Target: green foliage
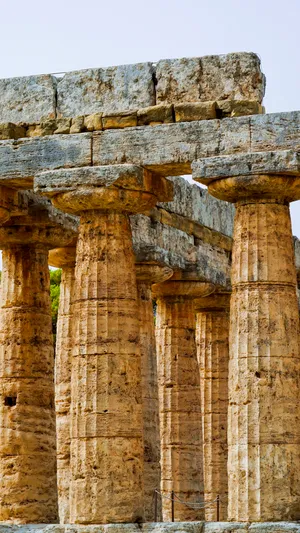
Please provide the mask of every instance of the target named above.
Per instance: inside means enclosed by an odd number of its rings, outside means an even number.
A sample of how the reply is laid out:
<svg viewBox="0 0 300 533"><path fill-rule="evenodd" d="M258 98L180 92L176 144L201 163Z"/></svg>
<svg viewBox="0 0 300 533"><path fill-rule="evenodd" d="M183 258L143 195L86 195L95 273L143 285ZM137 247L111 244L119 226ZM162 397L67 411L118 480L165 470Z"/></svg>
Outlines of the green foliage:
<svg viewBox="0 0 300 533"><path fill-rule="evenodd" d="M58 312L60 292L61 274L62 272L60 268L55 270L50 270L50 289L51 303L52 317L53 333L56 334L56 329Z"/></svg>

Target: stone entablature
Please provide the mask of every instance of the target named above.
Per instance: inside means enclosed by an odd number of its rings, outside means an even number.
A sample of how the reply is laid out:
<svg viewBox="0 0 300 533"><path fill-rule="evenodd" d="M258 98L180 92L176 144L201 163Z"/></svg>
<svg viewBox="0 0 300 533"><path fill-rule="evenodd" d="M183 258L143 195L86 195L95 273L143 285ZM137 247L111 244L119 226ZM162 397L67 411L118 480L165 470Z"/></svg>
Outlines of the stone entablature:
<svg viewBox="0 0 300 533"><path fill-rule="evenodd" d="M243 52L217 56L161 60L157 64L143 63L69 72L59 79L52 75L32 76L0 80L1 103L0 108L0 123L37 123L43 120L65 117L72 117L102 113L108 115L131 111L135 111L158 105L180 104L214 101L221 101L219 109L230 116L232 111L231 102L238 101L249 101L261 104L265 89L265 78L260 69L260 60L256 54ZM156 122L158 118L154 116L151 122Z"/></svg>

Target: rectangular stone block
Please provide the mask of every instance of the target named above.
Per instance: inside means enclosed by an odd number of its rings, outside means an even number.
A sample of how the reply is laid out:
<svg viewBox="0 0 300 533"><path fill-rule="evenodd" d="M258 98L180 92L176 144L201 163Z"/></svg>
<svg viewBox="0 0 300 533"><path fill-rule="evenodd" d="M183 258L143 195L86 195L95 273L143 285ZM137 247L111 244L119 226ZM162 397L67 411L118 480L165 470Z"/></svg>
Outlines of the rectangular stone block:
<svg viewBox="0 0 300 533"><path fill-rule="evenodd" d="M86 166L91 164L91 134L87 133L86 134L70 135L62 135L28 139L24 139L15 141L0 141L0 182L5 185L10 186L17 187L21 189L31 189L34 175L42 171L67 167Z"/></svg>
<svg viewBox="0 0 300 533"><path fill-rule="evenodd" d="M151 63L138 63L140 64L124 65L104 68L83 70L66 73L62 79L58 80L57 91L57 116L73 117L79 115L86 115L100 112L109 113L118 111L135 110L145 107L155 105L155 93L153 77L153 67Z"/></svg>
<svg viewBox="0 0 300 533"><path fill-rule="evenodd" d="M0 79L0 92L1 96L0 105L0 123L9 122L15 123L24 122L32 123L39 122L41 118L55 118L56 94L56 78L50 75L43 75L39 76L17 77L16 78Z"/></svg>
<svg viewBox="0 0 300 533"><path fill-rule="evenodd" d="M196 103L184 103L178 104L174 106L175 112L175 122L182 122L202 120L215 119L216 117L216 102L198 102Z"/></svg>
<svg viewBox="0 0 300 533"><path fill-rule="evenodd" d="M259 58L256 54L242 52L223 55L176 59L168 59L159 61L156 67L157 88L157 103L176 103L231 99L232 100L255 100L261 103L265 89L265 78L261 71Z"/></svg>

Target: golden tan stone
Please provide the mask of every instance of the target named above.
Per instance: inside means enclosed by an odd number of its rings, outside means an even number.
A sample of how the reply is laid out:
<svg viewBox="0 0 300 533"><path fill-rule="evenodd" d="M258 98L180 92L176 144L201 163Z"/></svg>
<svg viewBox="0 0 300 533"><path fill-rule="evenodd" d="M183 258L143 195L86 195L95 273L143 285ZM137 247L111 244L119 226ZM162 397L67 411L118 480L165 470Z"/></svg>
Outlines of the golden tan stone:
<svg viewBox="0 0 300 533"><path fill-rule="evenodd" d="M58 118L56 121L57 129L52 133L57 134L66 134L70 133L71 122L71 118L66 118L62 117L64 118Z"/></svg>
<svg viewBox="0 0 300 533"><path fill-rule="evenodd" d="M229 311L230 295L218 293L195 301L195 308L197 312L196 333L197 354L200 371L201 405L202 411L204 478L205 500L208 504L205 510L205 520L210 521L217 521L218 517L217 504L216 499L220 498L219 511L219 521L227 521L228 478L227 473L227 461L228 457L227 440L228 381L229 345Z"/></svg>
<svg viewBox="0 0 300 533"><path fill-rule="evenodd" d="M216 102L211 101L209 102L182 103L174 105L175 115L175 122L184 122L214 119L216 118Z"/></svg>
<svg viewBox="0 0 300 533"><path fill-rule="evenodd" d="M203 460L200 388L195 339L195 316L193 298L207 294L212 291L212 285L200 282L176 281L171 280L161 284L153 285L153 292L157 299L156 333L157 337L158 373L160 413L161 449L161 491L163 496L170 498L172 490L177 500L175 504L175 521L201 520L204 518L204 510L191 504L199 501L203 503ZM169 499L163 498L163 521L171 521L171 503ZM190 504L179 503L178 499Z"/></svg>
<svg viewBox="0 0 300 533"><path fill-rule="evenodd" d="M120 165L115 167L108 166L89 170L59 171L60 177L50 172L43 174L41 182L47 183L47 188L41 187L42 193L52 198L52 202L68 212L80 214L79 236L77 246L73 311L75 317L74 344L72 356L71 399L71 467L70 500L70 522L83 524L125 522L138 522L142 520L144 511L143 480L144 449L143 442L143 403L141 383L141 358L139 338L139 316L134 256L129 214L151 208L156 202L163 199L166 189L161 179L138 167ZM94 186L89 185L92 176Z"/></svg>
<svg viewBox="0 0 300 533"><path fill-rule="evenodd" d="M148 125L155 125L163 123L170 123L174 122L173 115L173 105L167 104L167 105L163 104L159 105L153 106L138 110L137 115L137 126Z"/></svg>
<svg viewBox="0 0 300 533"><path fill-rule="evenodd" d="M148 263L141 263L136 265L138 288L138 299L139 307L140 329L141 366L142 388L143 413L144 455L144 504L145 514L144 518L146 522L155 522L154 495L154 490L160 490L161 471L160 466L160 443L159 420L158 386L157 381L157 364L153 305L151 289L151 284L161 282L172 276L172 270L168 267L164 267L159 265ZM161 512L161 499L157 498L157 514L156 519L159 523L162 519Z"/></svg>
<svg viewBox="0 0 300 533"><path fill-rule="evenodd" d="M220 118L231 117L245 116L249 115L262 114L264 113L264 108L258 101L244 100L220 100L216 102L217 106L217 114L220 115Z"/></svg>
<svg viewBox="0 0 300 533"><path fill-rule="evenodd" d="M72 134L79 133L83 131L84 131L84 116L78 116L74 118L72 118L72 120L70 129L70 133Z"/></svg>
<svg viewBox="0 0 300 533"><path fill-rule="evenodd" d="M137 112L131 111L126 111L124 112L119 112L112 114L107 115L103 115L102 119L103 129L117 129L122 128L133 127L137 126Z"/></svg>
<svg viewBox="0 0 300 533"><path fill-rule="evenodd" d="M89 115L84 117L84 128L88 131L96 131L101 130L103 129L102 120L102 113L95 113L91 115Z"/></svg>
<svg viewBox="0 0 300 533"><path fill-rule="evenodd" d="M243 172L239 175L238 159L233 167L234 176L213 181L209 187L209 192L218 197L236 203L233 255L230 330L228 447L228 503L228 520L245 521L263 521L298 520L300 516L300 479L298 475L300 464L300 426L299 381L300 371L299 344L299 315L296 291L296 275L290 216L288 202L300 197L300 180L295 166L294 176L273 174L274 170L281 168L284 175L282 163L286 161L287 167L294 164L295 159L287 157L286 153L269 155L261 153L253 157L252 165L244 165L250 156L240 156ZM218 168L224 173L224 162L218 162ZM256 175L253 164L261 167Z"/></svg>
<svg viewBox="0 0 300 533"><path fill-rule="evenodd" d="M11 522L55 522L57 518L56 461L53 368L54 361L49 286L48 257L47 248L22 245L8 247L9 235L1 229L1 245L7 247L2 253L3 261L0 325L0 412L1 434L0 459L0 520Z"/></svg>
<svg viewBox="0 0 300 533"><path fill-rule="evenodd" d="M49 252L49 264L57 267L62 268L62 273L60 289L60 298L58 314L57 329L55 367L55 397L56 419L57 461L57 477L59 517L60 523L69 523L70 518L69 507L69 493L71 477L70 464L70 445L71 441L70 424L71 390L71 379L73 334L75 317L73 312L72 303L73 293L75 281L75 269L76 249L73 245L68 247L55 249Z"/></svg>
<svg viewBox="0 0 300 533"><path fill-rule="evenodd" d="M0 124L0 140L11 139L16 139L27 136L26 135L26 128L20 125L14 124L9 122L9 123Z"/></svg>

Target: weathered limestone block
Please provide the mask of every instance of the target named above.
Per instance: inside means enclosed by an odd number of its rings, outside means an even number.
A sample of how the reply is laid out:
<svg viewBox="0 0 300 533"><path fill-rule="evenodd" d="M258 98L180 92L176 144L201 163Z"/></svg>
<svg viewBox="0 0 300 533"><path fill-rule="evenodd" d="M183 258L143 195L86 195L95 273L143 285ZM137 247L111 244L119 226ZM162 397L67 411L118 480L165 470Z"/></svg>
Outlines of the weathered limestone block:
<svg viewBox="0 0 300 533"><path fill-rule="evenodd" d="M174 191L174 196L171 202L158 203L158 206L163 208L170 212L179 214L184 217L208 227L213 228L217 231L229 236L233 234L234 206L226 202L221 202L209 194L208 191L194 184L190 183L182 177L173 176L167 178L173 183Z"/></svg>
<svg viewBox="0 0 300 533"><path fill-rule="evenodd" d="M158 399L157 366L154 319L151 286L154 283L162 282L171 277L172 271L169 267L148 263L140 263L136 265L140 327L141 369L141 375L143 410L144 465L144 520L147 522L161 521L161 499L157 498L157 515L155 518L154 499L154 494L155 490L160 490L161 473L160 460L159 404Z"/></svg>
<svg viewBox="0 0 300 533"><path fill-rule="evenodd" d="M74 172L63 170L55 172L42 173L35 181L36 190L52 198L52 202L70 213L81 214L77 247L73 311L76 317L71 382L71 470L70 499L70 522L83 524L125 522L140 522L143 518L143 466L144 462L141 375L141 359L139 339L139 318L135 269L129 213L148 210L161 200L170 196L170 188L164 180L158 179L142 169L126 166L91 168L89 173L81 174L81 168Z"/></svg>
<svg viewBox="0 0 300 533"><path fill-rule="evenodd" d="M107 114L103 115L102 120L103 129L113 129L118 128L137 127L137 113L130 111L125 111L123 112L117 112L113 114Z"/></svg>
<svg viewBox="0 0 300 533"><path fill-rule="evenodd" d="M173 106L169 104L167 105L161 104L163 105L157 105L138 110L137 114L138 126L150 125L154 124L163 123L170 123L174 122L173 117Z"/></svg>
<svg viewBox="0 0 300 533"><path fill-rule="evenodd" d="M51 310L49 288L48 249L71 239L74 233L55 219L53 207L47 211L48 202L43 201L36 205L35 217L32 200L28 202L28 216L11 217L10 222L0 228L0 245L3 263L0 322L0 421L1 432L0 447L0 521L17 523L57 522L56 455L53 368L54 360Z"/></svg>
<svg viewBox="0 0 300 533"><path fill-rule="evenodd" d="M69 493L71 477L70 462L70 451L71 437L70 424L71 390L72 353L73 343L74 325L75 317L72 306L73 300L73 294L75 282L75 270L76 250L75 246L70 245L69 247L55 249L50 251L49 256L49 264L62 269L62 273L60 289L60 296L57 325L57 329L55 363L55 399L56 421L57 459L57 479L59 519L60 523L69 523L70 518L69 507Z"/></svg>
<svg viewBox="0 0 300 533"><path fill-rule="evenodd" d="M184 103L180 103L174 106L175 116L175 121L178 122L195 121L213 119L217 118L216 115L216 104L213 100L213 102L203 102L189 103L191 102Z"/></svg>
<svg viewBox="0 0 300 533"><path fill-rule="evenodd" d="M175 103L232 99L243 100L255 100L261 102L265 91L265 78L260 69L260 59L256 54L243 52L224 55L207 56L195 58L169 59L159 61L156 67L156 76L157 80L156 95L157 103Z"/></svg>
<svg viewBox="0 0 300 533"><path fill-rule="evenodd" d="M207 294L213 291L213 286L207 283L182 281L168 281L164 283L153 285L153 293L157 299L156 331L157 339L158 373L160 412L161 453L161 485L163 512L164 521L171 521L171 501L165 497L170 498L173 490L175 495L175 521L196 520L204 518L204 509L191 505L195 502L203 502L203 468L200 388L195 339L195 318L193 302L193 298ZM179 500L190 503L183 504Z"/></svg>
<svg viewBox="0 0 300 533"><path fill-rule="evenodd" d="M58 116L72 117L78 115L86 115L101 112L109 113L117 111L135 110L149 106L155 105L155 92L153 78L153 67L151 63L138 63L140 64L124 65L104 68L83 70L66 73L62 79L58 80L57 89L57 112Z"/></svg>
<svg viewBox="0 0 300 533"><path fill-rule="evenodd" d="M300 466L300 439L299 372L300 368L299 345L299 314L296 290L296 275L294 251L288 202L300 199L300 166L296 154L284 152L273 154L243 154L232 157L232 168L228 158L213 159L195 164L195 177L200 181L215 178L208 186L209 192L219 198L235 202L236 208L233 253L231 314L230 319L229 402L228 434L229 520L251 521L294 520L300 518L300 481L297 473ZM224 177L224 168L228 168L228 177Z"/></svg>
<svg viewBox="0 0 300 533"><path fill-rule="evenodd" d="M23 126L15 124L8 122L7 122L3 124L0 123L0 140L9 139L15 139L19 138L27 136L26 135L26 130Z"/></svg>
<svg viewBox="0 0 300 533"><path fill-rule="evenodd" d="M201 407L202 411L203 443L204 494L205 500L208 504L205 510L205 517L207 521L227 520L227 502L228 488L227 465L228 454L227 445L228 380L229 346L229 314L230 294L218 293L195 301L195 308L197 313L196 332L197 355L200 371ZM218 517L217 500L219 496L219 519Z"/></svg>
<svg viewBox="0 0 300 533"><path fill-rule="evenodd" d="M4 185L11 186L22 189L32 189L33 177L36 173L49 169L66 167L85 166L91 164L91 133L86 134L53 136L40 138L25 139L14 141L0 141L0 183Z"/></svg>
<svg viewBox="0 0 300 533"><path fill-rule="evenodd" d="M0 79L0 91L1 95L0 110L0 123L7 122L11 122L15 123L26 122L32 123L39 122L42 117L55 118L56 108L56 79L50 75L42 75L40 76L16 77L17 78Z"/></svg>
<svg viewBox="0 0 300 533"><path fill-rule="evenodd" d="M230 285L230 273L231 263L229 255L225 250L198 239L176 228L157 222L146 216L141 215L131 217L131 225L132 229L135 254L138 260L142 253L143 260L147 260L145 256L146 249L149 248L149 256L150 260L156 252L159 259L162 255L164 259L163 263L175 270L184 270L190 272L196 279L207 280L222 287L226 287Z"/></svg>

